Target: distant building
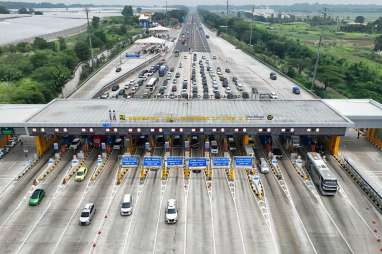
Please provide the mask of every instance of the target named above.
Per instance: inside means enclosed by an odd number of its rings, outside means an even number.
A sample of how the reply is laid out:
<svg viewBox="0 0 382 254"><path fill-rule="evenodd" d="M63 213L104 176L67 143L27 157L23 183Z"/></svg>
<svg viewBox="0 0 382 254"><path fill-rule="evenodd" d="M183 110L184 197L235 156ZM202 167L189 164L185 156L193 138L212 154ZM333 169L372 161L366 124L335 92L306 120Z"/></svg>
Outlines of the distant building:
<svg viewBox="0 0 382 254"><path fill-rule="evenodd" d="M153 13L149 12L144 12L140 13L138 20L139 20L139 25L142 27L147 28L151 27L152 23L152 17Z"/></svg>

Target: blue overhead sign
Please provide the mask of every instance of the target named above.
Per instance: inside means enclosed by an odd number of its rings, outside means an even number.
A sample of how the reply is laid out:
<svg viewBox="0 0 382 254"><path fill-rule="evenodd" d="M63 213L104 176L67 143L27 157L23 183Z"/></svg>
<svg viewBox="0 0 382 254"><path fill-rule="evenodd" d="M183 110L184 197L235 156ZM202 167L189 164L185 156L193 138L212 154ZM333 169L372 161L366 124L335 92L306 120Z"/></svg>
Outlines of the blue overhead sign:
<svg viewBox="0 0 382 254"><path fill-rule="evenodd" d="M207 167L207 164L208 158L202 157L198 158L189 158L188 161L188 167L192 168L199 167Z"/></svg>
<svg viewBox="0 0 382 254"><path fill-rule="evenodd" d="M121 166L124 167L137 167L138 165L138 158L137 156L123 155L121 161Z"/></svg>
<svg viewBox="0 0 382 254"><path fill-rule="evenodd" d="M235 167L252 167L252 165L253 157L249 156L235 156L234 159L235 163Z"/></svg>
<svg viewBox="0 0 382 254"><path fill-rule="evenodd" d="M143 161L144 167L160 167L162 164L162 157L158 156L145 156Z"/></svg>
<svg viewBox="0 0 382 254"><path fill-rule="evenodd" d="M224 168L229 167L230 159L227 157L212 157L212 167L217 168L221 167Z"/></svg>
<svg viewBox="0 0 382 254"><path fill-rule="evenodd" d="M182 166L184 165L183 162L183 157L179 156L171 156L173 157L168 157L166 161L167 168L168 167Z"/></svg>

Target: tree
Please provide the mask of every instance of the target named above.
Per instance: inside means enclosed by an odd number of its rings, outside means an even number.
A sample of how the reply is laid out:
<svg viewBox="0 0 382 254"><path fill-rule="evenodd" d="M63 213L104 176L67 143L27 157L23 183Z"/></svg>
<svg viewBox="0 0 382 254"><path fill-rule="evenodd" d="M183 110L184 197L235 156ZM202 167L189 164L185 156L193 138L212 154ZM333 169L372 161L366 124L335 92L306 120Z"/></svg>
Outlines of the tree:
<svg viewBox="0 0 382 254"><path fill-rule="evenodd" d="M382 51L382 35L379 36L375 39L374 48L375 51Z"/></svg>
<svg viewBox="0 0 382 254"><path fill-rule="evenodd" d="M48 56L46 52L37 52L31 56L30 59L31 62L34 68L38 68L47 64L48 62Z"/></svg>
<svg viewBox="0 0 382 254"><path fill-rule="evenodd" d="M43 103L48 101L44 96L42 92L41 91L40 86L37 82L30 79L23 79L18 82L17 82L15 86L16 88L13 93L10 94L12 103L28 103L32 104L39 103Z"/></svg>
<svg viewBox="0 0 382 254"><path fill-rule="evenodd" d="M355 23L359 23L363 24L365 21L365 17L363 16L357 16L355 19Z"/></svg>
<svg viewBox="0 0 382 254"><path fill-rule="evenodd" d="M344 76L342 73L340 68L334 65L321 64L318 69L317 75L317 79L323 83L324 85L324 90L326 90L328 86L331 86L336 84L337 83L343 82Z"/></svg>
<svg viewBox="0 0 382 254"><path fill-rule="evenodd" d="M75 44L74 50L76 54L76 55L80 61L84 61L89 59L90 57L90 50L89 46L86 42L82 41L80 41Z"/></svg>
<svg viewBox="0 0 382 254"><path fill-rule="evenodd" d="M21 78L22 76L22 72L18 69L15 67L8 64L1 64L0 67L0 81L6 81L8 82L15 81Z"/></svg>
<svg viewBox="0 0 382 254"><path fill-rule="evenodd" d="M59 46L59 50L61 50L61 51L66 49L67 47L66 43L65 38L61 37L58 38Z"/></svg>
<svg viewBox="0 0 382 254"><path fill-rule="evenodd" d="M99 27L100 19L99 17L95 16L93 16L92 21L92 25L94 28L98 28Z"/></svg>
<svg viewBox="0 0 382 254"><path fill-rule="evenodd" d="M33 42L33 48L38 49L47 49L49 47L49 43L44 39L40 37L36 37Z"/></svg>
<svg viewBox="0 0 382 254"><path fill-rule="evenodd" d="M141 7L137 7L136 10L137 13L141 13L142 12L142 8Z"/></svg>
<svg viewBox="0 0 382 254"><path fill-rule="evenodd" d="M5 7L0 5L0 14L9 14L10 13L8 9Z"/></svg>
<svg viewBox="0 0 382 254"><path fill-rule="evenodd" d="M133 15L133 10L131 6L124 6L123 10L122 11L122 15L125 17L132 17Z"/></svg>

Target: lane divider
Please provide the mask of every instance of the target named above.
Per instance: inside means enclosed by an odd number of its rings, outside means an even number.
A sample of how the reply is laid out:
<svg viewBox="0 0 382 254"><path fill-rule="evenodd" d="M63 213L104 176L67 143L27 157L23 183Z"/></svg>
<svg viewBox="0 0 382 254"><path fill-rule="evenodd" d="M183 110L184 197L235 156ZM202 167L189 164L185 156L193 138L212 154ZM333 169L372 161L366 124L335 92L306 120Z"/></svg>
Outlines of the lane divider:
<svg viewBox="0 0 382 254"><path fill-rule="evenodd" d="M38 185L45 180L50 173L54 171L54 170L57 166L60 161L61 161L61 157L57 159L50 159L49 163L48 161L48 166L45 171L36 178L33 182L33 186L37 186Z"/></svg>
<svg viewBox="0 0 382 254"><path fill-rule="evenodd" d="M106 158L103 159L97 167L94 172L92 176L91 177L91 181L94 183L97 179L98 177L103 171L107 162L109 161L110 156L111 155L107 154Z"/></svg>
<svg viewBox="0 0 382 254"><path fill-rule="evenodd" d="M73 166L69 169L67 173L63 179L62 184L65 185L70 179L79 169L81 166L85 166L86 167L85 161L83 159L77 164L79 165Z"/></svg>

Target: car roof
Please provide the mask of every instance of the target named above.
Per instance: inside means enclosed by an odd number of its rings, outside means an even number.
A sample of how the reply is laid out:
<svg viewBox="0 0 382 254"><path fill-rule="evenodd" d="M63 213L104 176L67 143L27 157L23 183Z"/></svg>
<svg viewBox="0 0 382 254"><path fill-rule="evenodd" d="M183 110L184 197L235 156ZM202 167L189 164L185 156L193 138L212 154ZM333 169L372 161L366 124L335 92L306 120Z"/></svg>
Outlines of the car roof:
<svg viewBox="0 0 382 254"><path fill-rule="evenodd" d="M94 203L87 203L86 205L85 203L84 210L86 209L87 210L91 208L93 205L94 207Z"/></svg>

